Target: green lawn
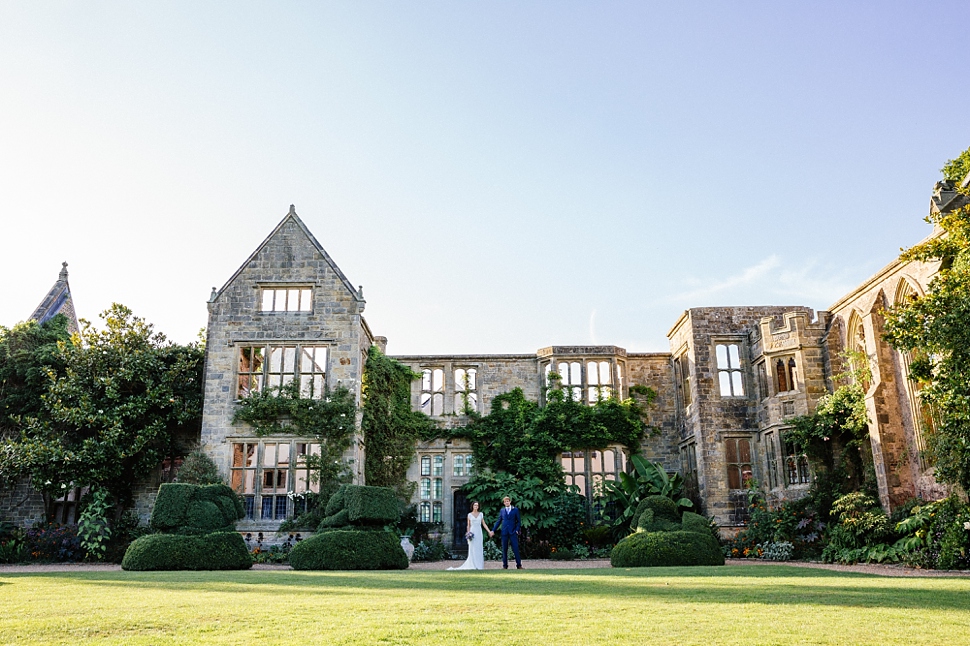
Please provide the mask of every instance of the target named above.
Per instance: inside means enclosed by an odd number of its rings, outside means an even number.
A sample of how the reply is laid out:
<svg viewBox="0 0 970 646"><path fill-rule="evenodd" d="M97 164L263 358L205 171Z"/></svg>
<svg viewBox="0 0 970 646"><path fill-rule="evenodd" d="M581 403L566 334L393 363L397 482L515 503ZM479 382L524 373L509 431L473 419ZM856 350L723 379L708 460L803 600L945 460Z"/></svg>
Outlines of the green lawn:
<svg viewBox="0 0 970 646"><path fill-rule="evenodd" d="M878 577L781 566L733 566L717 568L610 569L459 572L425 571L314 573L286 571L179 573L76 572L19 574L0 571L0 644L232 644L237 645L384 644L525 644L970 644L970 579Z"/></svg>

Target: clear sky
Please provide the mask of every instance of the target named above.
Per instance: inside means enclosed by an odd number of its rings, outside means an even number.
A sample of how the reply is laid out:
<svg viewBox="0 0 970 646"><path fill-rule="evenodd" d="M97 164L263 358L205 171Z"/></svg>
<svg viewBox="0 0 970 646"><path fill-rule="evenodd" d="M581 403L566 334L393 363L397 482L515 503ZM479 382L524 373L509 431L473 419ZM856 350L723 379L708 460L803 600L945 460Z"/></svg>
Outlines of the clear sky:
<svg viewBox="0 0 970 646"><path fill-rule="evenodd" d="M124 303L176 341L190 342L205 323L209 289L223 284L295 203L299 215L353 283L364 285L369 325L390 340L389 353L526 353L551 344L616 344L633 351L667 351L666 333L687 306L801 304L823 309L931 231L923 219L941 165L970 145L970 87L965 80L970 3L962 2L363 2L0 2L0 324L9 326L29 316L67 262L78 315L92 320L113 301Z"/></svg>

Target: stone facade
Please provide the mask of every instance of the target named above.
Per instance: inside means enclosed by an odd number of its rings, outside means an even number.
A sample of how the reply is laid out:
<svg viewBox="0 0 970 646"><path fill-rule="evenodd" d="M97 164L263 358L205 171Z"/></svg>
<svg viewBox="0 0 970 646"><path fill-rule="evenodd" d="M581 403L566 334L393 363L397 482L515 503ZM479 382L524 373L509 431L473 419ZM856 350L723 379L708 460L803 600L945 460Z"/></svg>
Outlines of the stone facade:
<svg viewBox="0 0 970 646"><path fill-rule="evenodd" d="M361 290L354 287L292 210L220 290L214 289L209 301L209 319L206 344L205 395L200 445L247 499L249 518L239 527L256 530L273 528L294 511L286 494L313 487L311 483L298 482L297 461L313 448L304 443L294 443L291 437L257 438L247 424L233 422L237 400L250 389L267 389L286 379L301 379L301 388L348 387L359 403L362 373L368 347L375 341L362 317L365 304ZM358 436L344 457L356 483L363 482L363 444Z"/></svg>
<svg viewBox="0 0 970 646"><path fill-rule="evenodd" d="M803 496L812 482L807 462L784 441L790 418L813 412L820 398L833 390L845 349L865 352L872 366L872 381L866 394L872 450L882 504L889 510L915 495L936 499L946 494L921 456L924 413L908 373L908 359L882 342L883 309L925 292L938 267L934 264L894 262L823 312L800 306L703 307L686 310L668 333L669 352L636 353L614 346L548 346L530 354L395 356L422 377L412 384L412 404L446 428L465 425L469 408L486 415L495 397L518 387L529 398L543 403L550 370L558 373L570 395L588 403L607 395L628 396L632 385L650 386L658 394L648 418L655 431L644 439L639 452L673 472L680 472L701 512L715 518L727 534L747 521L745 483L755 477L773 503ZM214 288L209 303L205 377L205 399L200 444L247 501L248 518L239 527L245 531L270 531L299 511L300 493L315 488L299 465L315 448L292 437L258 438L246 424L232 422L239 400L253 390L270 388L285 379L296 379L308 390L345 385L359 401L366 352L373 343L386 352L387 338L372 335L363 316L363 290L352 285L292 209L220 290ZM454 438L419 444L407 477L417 485L414 501L424 519L442 523L442 535L460 548L467 502L460 493L474 467L469 444ZM562 459L567 481L592 495L595 482L628 468L628 456L618 447L578 447ZM4 493L0 507L7 516L25 524L43 515L43 499L24 486ZM364 483L364 446L359 435L343 457L356 483ZM160 478L156 478L138 490L138 512L147 517ZM938 186L932 208L949 208L955 201L949 186Z"/></svg>

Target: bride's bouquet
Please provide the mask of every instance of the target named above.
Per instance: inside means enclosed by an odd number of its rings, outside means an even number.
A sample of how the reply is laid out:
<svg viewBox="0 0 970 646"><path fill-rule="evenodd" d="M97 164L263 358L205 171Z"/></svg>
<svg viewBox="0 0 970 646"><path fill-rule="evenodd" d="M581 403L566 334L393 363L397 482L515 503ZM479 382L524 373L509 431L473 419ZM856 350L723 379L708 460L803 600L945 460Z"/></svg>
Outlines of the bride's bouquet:
<svg viewBox="0 0 970 646"><path fill-rule="evenodd" d="M475 535L474 532L468 531L465 536L466 540L470 542L473 541Z"/></svg>

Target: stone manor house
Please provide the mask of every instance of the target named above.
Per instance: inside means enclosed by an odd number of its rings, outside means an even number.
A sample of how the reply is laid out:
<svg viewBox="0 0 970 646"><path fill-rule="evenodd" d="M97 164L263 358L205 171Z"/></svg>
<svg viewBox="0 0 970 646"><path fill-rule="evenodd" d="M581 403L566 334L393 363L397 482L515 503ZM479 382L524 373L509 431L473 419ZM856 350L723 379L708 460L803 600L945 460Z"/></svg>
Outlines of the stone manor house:
<svg viewBox="0 0 970 646"><path fill-rule="evenodd" d="M612 345L543 347L530 354L395 355L422 377L412 384L412 406L448 427L464 424L466 406L486 414L494 397L517 387L541 403L551 370L561 375L562 385L575 399L592 403L602 396L628 397L631 385L646 385L659 393L649 419L661 432L644 439L640 452L672 472L681 472L702 513L713 516L726 532L746 521L745 480L754 476L772 501L802 496L813 480L806 457L796 454L784 436L790 418L812 412L820 397L833 390L832 376L841 372L840 355L846 349L861 351L871 359L872 379L865 397L870 423L870 438L881 502L888 510L916 495L931 499L946 495L922 455L925 418L916 385L908 378L908 359L882 341L883 309L925 292L938 264L894 261L822 312L801 306L700 307L688 309L670 326L668 352L636 352ZM287 215L219 290L214 288L209 300L204 409L200 443L244 499L247 518L238 525L241 530L271 532L301 510L303 492L314 490L305 459L320 449L301 437L256 437L248 425L231 421L238 401L250 393L294 380L315 396L341 383L360 398L363 366L371 344L385 350L388 339L374 335L363 316L366 304L362 290L348 279L291 207ZM407 476L415 484L419 521L442 523L442 534L460 548L467 502L458 490L475 470L470 446L459 439L419 444ZM561 457L566 480L588 497L628 466L628 454L619 446L576 447ZM948 210L964 203L949 183L939 182L931 201L931 210ZM363 484L363 444L359 436L344 457L355 482ZM67 286L66 270L33 318L52 315ZM140 494L140 511L147 516L157 483ZM2 510L19 504L8 492L0 502Z"/></svg>

